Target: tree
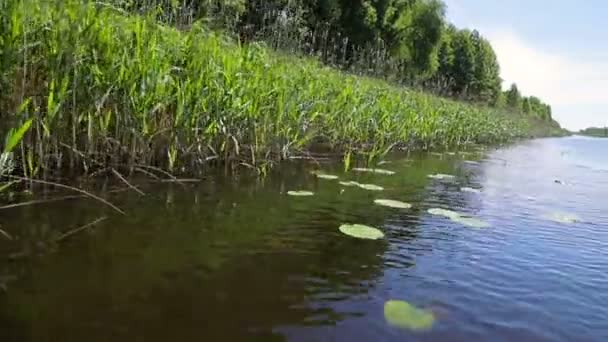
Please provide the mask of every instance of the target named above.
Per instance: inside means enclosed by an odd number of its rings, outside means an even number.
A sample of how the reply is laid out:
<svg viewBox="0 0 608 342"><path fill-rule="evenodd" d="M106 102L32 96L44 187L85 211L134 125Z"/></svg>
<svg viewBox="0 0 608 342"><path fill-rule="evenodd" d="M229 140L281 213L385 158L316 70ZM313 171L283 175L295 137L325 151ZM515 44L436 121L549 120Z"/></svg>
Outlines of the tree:
<svg viewBox="0 0 608 342"><path fill-rule="evenodd" d="M513 83L510 88L506 93L506 103L508 107L517 111L521 111L521 95L515 83Z"/></svg>
<svg viewBox="0 0 608 342"><path fill-rule="evenodd" d="M525 114L529 114L531 113L531 109L530 100L528 97L524 97L522 101L522 110Z"/></svg>

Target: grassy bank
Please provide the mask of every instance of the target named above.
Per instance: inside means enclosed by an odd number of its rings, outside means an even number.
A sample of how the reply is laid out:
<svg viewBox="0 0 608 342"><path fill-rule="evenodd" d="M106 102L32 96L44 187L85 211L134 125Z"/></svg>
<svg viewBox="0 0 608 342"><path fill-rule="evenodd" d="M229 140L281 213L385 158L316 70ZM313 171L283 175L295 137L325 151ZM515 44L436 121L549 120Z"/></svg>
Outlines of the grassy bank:
<svg viewBox="0 0 608 342"><path fill-rule="evenodd" d="M4 0L1 5L0 50L1 122L15 128L33 118L31 127L14 153L16 171L28 177L38 177L67 170L89 173L110 167L132 171L143 170L142 166L153 166L175 173L194 173L211 163L224 162L264 169L274 161L307 151L315 146L322 145L339 152L363 154L370 158L394 148L444 148L476 143L497 143L532 134L546 134L557 127L548 122L537 122L522 116L446 100L391 85L380 80L348 75L324 66L314 60L283 55L256 44L241 46L222 35L210 32L198 23L184 30L162 25L151 18L129 14L107 5L76 0L54 1Z"/></svg>

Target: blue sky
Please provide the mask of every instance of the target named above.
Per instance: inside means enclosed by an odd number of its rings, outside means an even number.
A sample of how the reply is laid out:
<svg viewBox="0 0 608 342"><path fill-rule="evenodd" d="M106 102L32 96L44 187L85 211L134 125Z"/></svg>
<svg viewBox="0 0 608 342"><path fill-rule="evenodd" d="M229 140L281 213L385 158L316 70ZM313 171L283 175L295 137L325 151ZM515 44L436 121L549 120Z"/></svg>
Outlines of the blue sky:
<svg viewBox="0 0 608 342"><path fill-rule="evenodd" d="M460 28L475 28L490 41L496 52L501 68L501 76L504 80L504 89L515 81L524 95L535 95L552 105L554 117L566 128L576 130L590 126L608 126L608 0L506 0L445 0L448 19Z"/></svg>

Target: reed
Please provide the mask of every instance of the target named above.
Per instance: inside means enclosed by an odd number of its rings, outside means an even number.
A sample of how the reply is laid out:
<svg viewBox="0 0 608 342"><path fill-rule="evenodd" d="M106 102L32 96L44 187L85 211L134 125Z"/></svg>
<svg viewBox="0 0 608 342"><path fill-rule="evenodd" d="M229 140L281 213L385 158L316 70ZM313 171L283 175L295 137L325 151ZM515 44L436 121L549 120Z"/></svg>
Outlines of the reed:
<svg viewBox="0 0 608 342"><path fill-rule="evenodd" d="M503 142L530 134L531 123L525 117L440 98L373 78L348 74L324 65L316 59L285 54L260 43L242 45L220 33L210 31L201 21L189 23L187 28L161 21L153 14L133 14L104 3L78 0L4 0L0 6L3 14L0 24L0 85L4 91L0 100L0 120L16 127L31 125L14 152L15 170L25 178L42 178L68 170L81 174L107 169L133 172L149 166L175 174L195 174L211 164L247 165L264 172L272 163L323 146L343 154L347 166L352 155L362 155L370 160L395 148L442 148Z"/></svg>

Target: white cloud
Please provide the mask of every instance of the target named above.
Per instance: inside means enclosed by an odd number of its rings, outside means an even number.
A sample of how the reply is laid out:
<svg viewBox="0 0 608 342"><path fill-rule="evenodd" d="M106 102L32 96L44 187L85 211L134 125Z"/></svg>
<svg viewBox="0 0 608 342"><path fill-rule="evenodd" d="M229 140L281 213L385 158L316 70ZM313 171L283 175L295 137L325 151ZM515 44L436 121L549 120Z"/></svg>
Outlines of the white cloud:
<svg viewBox="0 0 608 342"><path fill-rule="evenodd" d="M483 23L483 19L468 11L465 0L446 0L448 7L448 19L461 27L477 28L491 43L497 55L501 69L501 76L504 80L503 87L508 88L514 81L525 95L533 95L552 105L554 117L565 127L571 129L578 129L590 126L601 126L608 125L608 51L604 46L593 45L592 55L589 51L578 51L568 46L565 40L557 50L545 50L519 35L511 28L507 29L496 24Z"/></svg>
<svg viewBox="0 0 608 342"><path fill-rule="evenodd" d="M495 50L501 67L501 76L505 81L503 86L507 87L513 82L517 83L520 90L526 95L534 95L551 104L554 110L554 117L567 128L576 129L583 128L590 125L608 125L608 61L575 59L563 55L547 52L537 48L508 31L485 32Z"/></svg>

